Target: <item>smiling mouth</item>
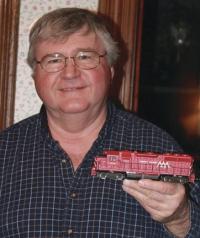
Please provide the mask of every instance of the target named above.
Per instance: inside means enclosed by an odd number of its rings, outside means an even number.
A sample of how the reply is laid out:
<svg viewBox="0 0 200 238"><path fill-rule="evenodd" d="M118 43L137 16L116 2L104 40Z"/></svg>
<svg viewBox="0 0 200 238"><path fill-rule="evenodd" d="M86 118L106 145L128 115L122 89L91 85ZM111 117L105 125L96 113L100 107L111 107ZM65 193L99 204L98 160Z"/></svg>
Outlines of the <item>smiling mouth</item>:
<svg viewBox="0 0 200 238"><path fill-rule="evenodd" d="M72 88L68 87L70 88L65 88L61 89L61 91L66 92L68 92L80 90L84 88L85 87L70 87Z"/></svg>

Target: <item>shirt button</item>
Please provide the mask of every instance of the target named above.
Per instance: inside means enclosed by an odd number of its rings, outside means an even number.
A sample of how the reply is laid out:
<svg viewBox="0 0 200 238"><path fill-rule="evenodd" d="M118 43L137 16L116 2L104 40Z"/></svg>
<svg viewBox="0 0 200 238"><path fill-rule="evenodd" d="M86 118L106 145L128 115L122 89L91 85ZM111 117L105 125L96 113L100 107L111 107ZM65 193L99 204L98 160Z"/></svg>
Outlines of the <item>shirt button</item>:
<svg viewBox="0 0 200 238"><path fill-rule="evenodd" d="M63 165L66 165L66 159L63 159L62 162Z"/></svg>
<svg viewBox="0 0 200 238"><path fill-rule="evenodd" d="M76 198L77 197L77 193L73 192L70 194L71 199L72 198Z"/></svg>
<svg viewBox="0 0 200 238"><path fill-rule="evenodd" d="M67 230L67 234L70 235L74 234L73 233L73 230L71 228Z"/></svg>

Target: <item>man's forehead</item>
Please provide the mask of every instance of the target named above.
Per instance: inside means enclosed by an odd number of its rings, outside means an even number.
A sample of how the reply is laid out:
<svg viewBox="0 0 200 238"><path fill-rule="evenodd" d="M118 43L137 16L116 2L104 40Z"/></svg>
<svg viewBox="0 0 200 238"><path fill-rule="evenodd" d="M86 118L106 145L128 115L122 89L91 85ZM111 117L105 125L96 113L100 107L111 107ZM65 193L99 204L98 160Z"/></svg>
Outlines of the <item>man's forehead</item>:
<svg viewBox="0 0 200 238"><path fill-rule="evenodd" d="M42 38L38 38L37 43L43 43L58 44L64 44L71 40L73 38L84 40L85 38L85 40L89 39L91 42L99 42L100 40L99 36L98 35L95 31L86 31L84 28L77 31L78 32L73 32L64 34L62 31L59 36L59 34L54 35L50 35L47 37ZM75 41L74 43L76 43Z"/></svg>
<svg viewBox="0 0 200 238"><path fill-rule="evenodd" d="M89 50L87 51L95 51L100 52L104 51L104 46L101 41L101 40L95 32L90 32L89 31L87 35L82 31L71 34L70 36L59 38L50 38L47 40L39 41L35 48L36 52L35 50L36 55L41 56L55 52L61 53L64 55L73 55L77 53L77 52Z"/></svg>

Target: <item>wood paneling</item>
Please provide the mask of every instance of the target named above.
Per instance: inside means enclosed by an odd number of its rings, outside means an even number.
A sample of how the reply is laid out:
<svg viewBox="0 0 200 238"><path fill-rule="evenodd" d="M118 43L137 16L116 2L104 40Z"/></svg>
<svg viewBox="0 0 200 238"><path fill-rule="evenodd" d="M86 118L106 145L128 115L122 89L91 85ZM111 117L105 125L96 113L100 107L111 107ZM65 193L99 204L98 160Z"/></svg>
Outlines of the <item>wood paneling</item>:
<svg viewBox="0 0 200 238"><path fill-rule="evenodd" d="M138 89L139 82L140 62L141 40L142 29L143 9L143 0L99 0L99 12L111 18L113 22L110 27L113 35L120 43L121 52L120 59L116 67L115 79L111 93L114 98L118 97L124 107L128 109L133 111L137 111Z"/></svg>
<svg viewBox="0 0 200 238"><path fill-rule="evenodd" d="M14 101L15 91L16 69L17 48L18 36L19 11L20 0L0 0L0 130L4 129L13 123L14 113Z"/></svg>

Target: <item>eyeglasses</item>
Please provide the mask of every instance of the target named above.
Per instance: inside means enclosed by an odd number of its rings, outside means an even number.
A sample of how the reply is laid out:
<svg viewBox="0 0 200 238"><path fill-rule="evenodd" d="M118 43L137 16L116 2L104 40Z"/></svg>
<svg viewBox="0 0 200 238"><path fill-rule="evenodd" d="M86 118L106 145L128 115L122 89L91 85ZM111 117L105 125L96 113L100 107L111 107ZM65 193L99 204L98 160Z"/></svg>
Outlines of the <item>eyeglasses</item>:
<svg viewBox="0 0 200 238"><path fill-rule="evenodd" d="M57 53L49 54L45 56L40 60L42 61L36 61L37 64L40 64L41 68L45 70L46 72L51 73L58 72L64 69L64 68L67 64L69 58L70 59L72 60L74 65L82 69L84 69L88 70L96 68L100 63L100 58L105 56L106 55L106 51L104 54L98 54L97 52L93 51L79 51L75 56L71 57L66 57L62 54L61 53Z"/></svg>

